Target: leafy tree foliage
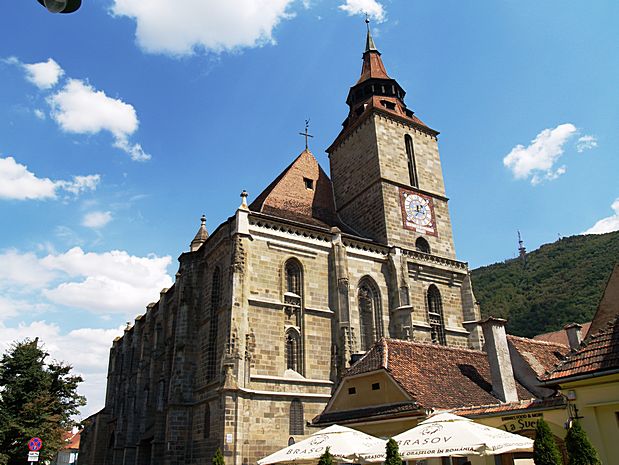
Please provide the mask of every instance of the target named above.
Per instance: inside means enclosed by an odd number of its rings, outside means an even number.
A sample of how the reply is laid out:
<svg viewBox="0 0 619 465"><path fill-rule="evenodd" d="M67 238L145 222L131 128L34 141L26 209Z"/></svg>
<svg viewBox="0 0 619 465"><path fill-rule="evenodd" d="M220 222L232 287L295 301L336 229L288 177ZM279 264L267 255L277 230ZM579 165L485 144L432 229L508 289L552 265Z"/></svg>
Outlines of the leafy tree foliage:
<svg viewBox="0 0 619 465"><path fill-rule="evenodd" d="M539 419L536 426L536 437L534 443L534 461L536 465L563 465L562 458L556 443L548 425L543 419Z"/></svg>
<svg viewBox="0 0 619 465"><path fill-rule="evenodd" d="M391 437L386 444L386 454L385 465L402 465L402 460L399 453L398 446L397 442Z"/></svg>
<svg viewBox="0 0 619 465"><path fill-rule="evenodd" d="M598 465L601 463L598 456L597 452L588 439L587 435L580 425L578 421L574 421L566 436L566 446L569 458L568 465Z"/></svg>
<svg viewBox="0 0 619 465"><path fill-rule="evenodd" d="M320 456L319 460L318 465L333 465L333 457L329 450L329 447L327 447L324 453Z"/></svg>
<svg viewBox="0 0 619 465"><path fill-rule="evenodd" d="M564 238L526 254L526 266L519 258L472 270L473 289L484 316L491 315L508 319L507 330L510 334L529 337L546 332L559 330L568 322L584 323L592 319L608 279L619 254L619 231L600 235L581 235Z"/></svg>
<svg viewBox="0 0 619 465"><path fill-rule="evenodd" d="M225 465L224 458L222 453L220 449L218 448L212 459L212 465Z"/></svg>
<svg viewBox="0 0 619 465"><path fill-rule="evenodd" d="M45 362L48 355L39 344L38 338L33 341L28 339L13 344L0 361L0 465L22 465L27 463L27 441L34 436L42 439L43 445L40 456L40 461L51 460L63 444L63 434L77 424L71 417L77 414L79 407L85 405L85 398L77 394L77 387L83 378L71 374L71 366L58 362Z"/></svg>

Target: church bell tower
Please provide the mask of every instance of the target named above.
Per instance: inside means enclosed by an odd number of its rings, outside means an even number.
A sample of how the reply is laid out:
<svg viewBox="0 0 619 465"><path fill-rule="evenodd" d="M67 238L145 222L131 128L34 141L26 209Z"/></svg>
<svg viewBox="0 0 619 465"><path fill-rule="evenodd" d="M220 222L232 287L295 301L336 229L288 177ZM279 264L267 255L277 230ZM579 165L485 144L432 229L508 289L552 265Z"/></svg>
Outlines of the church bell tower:
<svg viewBox="0 0 619 465"><path fill-rule="evenodd" d="M376 47L368 25L366 42L360 79L350 89L346 102L349 107L349 113L338 136L328 149L337 213L343 221L361 236L368 237L382 244L416 250L455 260L452 230L437 143L438 132L428 127L404 103L405 92L395 79L388 75L379 51Z"/></svg>

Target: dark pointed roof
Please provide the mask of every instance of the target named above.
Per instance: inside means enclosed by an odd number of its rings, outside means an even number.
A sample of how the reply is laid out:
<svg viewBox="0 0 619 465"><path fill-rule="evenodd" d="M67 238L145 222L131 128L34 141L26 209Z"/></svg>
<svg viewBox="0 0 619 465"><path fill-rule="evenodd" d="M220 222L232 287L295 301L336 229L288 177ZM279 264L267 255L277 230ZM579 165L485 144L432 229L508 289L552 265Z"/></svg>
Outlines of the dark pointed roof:
<svg viewBox="0 0 619 465"><path fill-rule="evenodd" d="M304 150L249 206L250 211L258 212L301 223L329 228L333 226L343 228L336 215L331 181L322 169L313 154L308 150Z"/></svg>

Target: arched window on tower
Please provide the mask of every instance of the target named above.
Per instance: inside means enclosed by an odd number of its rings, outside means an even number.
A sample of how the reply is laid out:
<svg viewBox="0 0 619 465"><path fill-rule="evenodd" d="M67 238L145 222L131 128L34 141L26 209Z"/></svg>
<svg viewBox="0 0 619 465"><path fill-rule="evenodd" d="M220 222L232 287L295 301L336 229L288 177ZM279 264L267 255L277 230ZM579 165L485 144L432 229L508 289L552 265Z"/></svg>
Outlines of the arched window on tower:
<svg viewBox="0 0 619 465"><path fill-rule="evenodd" d="M408 162L408 166L409 172L410 183L412 187L418 187L418 179L416 169L414 149L412 137L406 133L405 138L405 144Z"/></svg>
<svg viewBox="0 0 619 465"><path fill-rule="evenodd" d="M427 253L431 253L430 245L429 244L427 240L422 237L418 237L415 243L416 250L420 252Z"/></svg>
<svg viewBox="0 0 619 465"><path fill-rule="evenodd" d="M358 304L360 324L359 330L361 346L361 350L367 351L376 340L380 339L383 335L383 328L382 311L379 292L377 287L373 281L369 278L363 278L359 285L358 294Z"/></svg>
<svg viewBox="0 0 619 465"><path fill-rule="evenodd" d="M300 336L297 330L293 328L289 328L286 332L286 348L285 352L286 362L286 368L299 372L300 372Z"/></svg>
<svg viewBox="0 0 619 465"><path fill-rule="evenodd" d="M293 399L290 405L289 420L289 435L304 435L304 422L303 405L299 399Z"/></svg>
<svg viewBox="0 0 619 465"><path fill-rule="evenodd" d="M445 327L444 322L442 302L440 292L436 286L433 283L429 288L427 292L428 317L431 328L431 334L432 342L437 343L442 345L446 345Z"/></svg>
<svg viewBox="0 0 619 465"><path fill-rule="evenodd" d="M207 346L207 380L211 381L215 379L217 372L217 347L218 325L218 311L220 306L221 296L221 272L219 267L216 267L213 273L211 282L210 317L209 330Z"/></svg>
<svg viewBox="0 0 619 465"><path fill-rule="evenodd" d="M295 294L300 297L302 292L302 286L301 267L298 261L294 259L291 259L286 262L285 266L286 282L286 288L287 292Z"/></svg>

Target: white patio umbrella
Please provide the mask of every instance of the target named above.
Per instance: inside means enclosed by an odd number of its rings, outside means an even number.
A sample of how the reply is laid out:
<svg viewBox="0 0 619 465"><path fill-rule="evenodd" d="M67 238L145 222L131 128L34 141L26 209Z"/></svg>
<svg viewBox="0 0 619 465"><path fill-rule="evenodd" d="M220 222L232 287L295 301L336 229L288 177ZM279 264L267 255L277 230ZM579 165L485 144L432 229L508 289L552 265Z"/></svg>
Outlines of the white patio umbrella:
<svg viewBox="0 0 619 465"><path fill-rule="evenodd" d="M360 453L367 452L374 450L385 449L385 441L350 428L337 425L333 425L313 434L309 437L297 443L280 450L258 461L258 465L263 465L287 462L316 462L329 446L330 452L338 462L345 462L350 463L358 461Z"/></svg>
<svg viewBox="0 0 619 465"><path fill-rule="evenodd" d="M532 451L534 440L498 429L476 423L469 419L448 413L441 413L433 416L413 428L398 435L393 438L398 444L400 454L403 460L448 456L496 455L511 452ZM376 449L373 453L361 455L364 462L379 462L385 460L385 453Z"/></svg>

